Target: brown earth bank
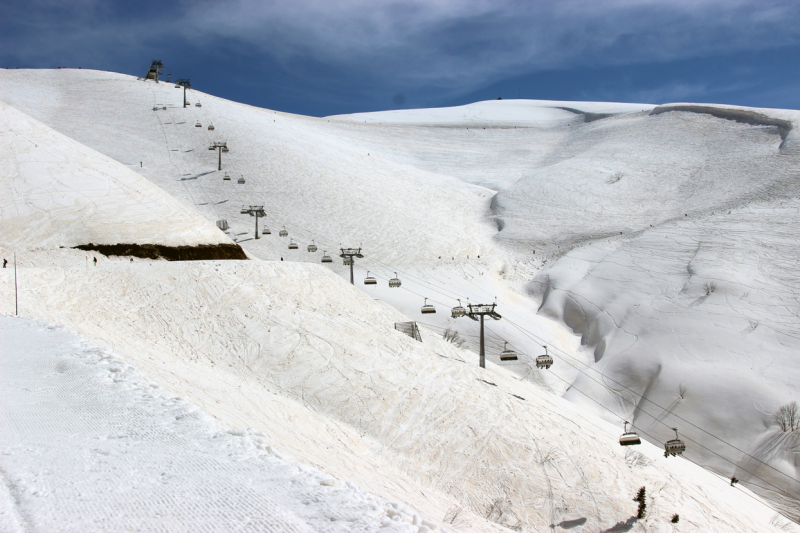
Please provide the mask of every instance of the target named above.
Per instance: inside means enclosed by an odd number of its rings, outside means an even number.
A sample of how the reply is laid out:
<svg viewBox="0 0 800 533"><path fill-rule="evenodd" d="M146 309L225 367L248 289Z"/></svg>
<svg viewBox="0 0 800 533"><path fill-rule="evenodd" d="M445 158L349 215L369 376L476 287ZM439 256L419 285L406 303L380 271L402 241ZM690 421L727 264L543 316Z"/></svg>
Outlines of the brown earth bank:
<svg viewBox="0 0 800 533"><path fill-rule="evenodd" d="M130 256L151 259L165 259L169 261L221 260L246 260L247 256L238 244L224 243L209 245L183 246L176 247L150 244L90 244L79 245L72 248L87 251L96 251L107 256Z"/></svg>

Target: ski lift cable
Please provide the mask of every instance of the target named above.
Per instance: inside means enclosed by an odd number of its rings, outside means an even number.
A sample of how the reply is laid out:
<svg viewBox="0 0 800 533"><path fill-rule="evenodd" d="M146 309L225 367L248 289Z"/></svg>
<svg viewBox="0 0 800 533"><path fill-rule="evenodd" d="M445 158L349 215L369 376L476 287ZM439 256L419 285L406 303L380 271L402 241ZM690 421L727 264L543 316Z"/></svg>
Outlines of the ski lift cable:
<svg viewBox="0 0 800 533"><path fill-rule="evenodd" d="M723 457L721 458L725 460L741 470L762 481L773 488L778 493L791 498L791 496L787 494L777 487L768 481L744 469L739 467L735 463ZM609 408L579 389L573 388L578 392L610 413L614 416L619 418L624 421L623 418ZM638 432L648 437L655 442L660 442L660 439L658 439L641 429L637 428ZM686 460L696 465L701 468L705 469L705 467L699 463L685 456L681 456ZM551 374L563 381L566 385L570 386L571 384L562 377L555 374ZM753 499L763 504L766 502L749 495ZM683 437L691 441L684 434ZM716 456L718 454L712 451ZM741 490L745 495L747 493Z"/></svg>
<svg viewBox="0 0 800 533"><path fill-rule="evenodd" d="M682 417L674 414L670 412L671 415L727 445L731 448L760 463L794 481L800 481L758 459L730 443ZM506 321L514 327L534 340L550 345L554 350L576 361L574 357L521 327L506 317ZM635 396L640 397L642 396L624 385L610 377L603 375L603 377L610 380ZM695 443L726 461L737 466L735 463L688 437L684 437L688 440ZM591 380L605 387L606 385L589 376L582 368L567 363L573 368ZM654 405L665 412L669 412L668 410L649 399L642 397L646 401ZM660 420L649 413L643 410L644 413L668 428L669 427L666 423ZM401 286L401 288L419 297L423 297L422 295L410 289L406 286ZM382 266L388 266L381 262L371 258L372 262L380 264ZM417 278L408 274L408 273L398 269L405 276ZM442 305L447 307L447 304L435 300L431 300ZM596 369L586 366L586 369L590 369L598 373L601 373ZM383 275L377 275L383 279L387 279ZM439 291L434 291L446 296L448 296ZM512 347L517 348L512 343ZM566 361L562 356L562 361Z"/></svg>
<svg viewBox="0 0 800 533"><path fill-rule="evenodd" d="M713 434L684 418L678 415L672 413L652 400L643 397L631 389L610 377L604 376L606 378L638 397L639 397L654 405L663 411L668 413L676 418L705 433L723 443L733 449L783 475L789 479L796 482L800 481L751 455L736 446ZM576 361L577 359L560 349L559 349L518 325L506 317L506 321L514 327L529 337L533 340L547 344L556 351ZM724 457L718 453L688 437L683 437L710 452L715 455L739 468L733 461ZM583 369L568 363L567 364L588 378L604 387L607 385L598 381L586 373ZM669 425L647 412L643 410L644 413L668 428ZM409 289L405 286L401 286L401 288L420 297L424 297L422 295ZM397 268L397 272L403 273L406 276L417 278ZM371 258L372 262L377 263L383 266L388 266L381 262ZM441 305L447 307L448 304L434 300L431 300ZM599 373L599 371L588 366L585 367ZM383 279L388 279L381 275L377 275ZM614 415L622 419L620 415L614 413ZM563 380L564 379L554 373L558 378ZM438 293L447 296L443 293L437 290ZM747 472L755 477L759 477L749 472ZM562 356L562 361L567 362ZM650 436L646 433L642 431L643 434ZM765 480L761 479L766 483L770 483ZM609 409L604 406L603 407L611 412ZM307 230L302 230L308 233ZM580 390L576 388L574 390ZM298 228L299 226L294 226Z"/></svg>
<svg viewBox="0 0 800 533"><path fill-rule="evenodd" d="M170 145L167 136L167 132L160 114L156 113L156 117L159 123L164 140L167 149L168 159L170 163L179 174L181 170L174 161L172 157L172 152L169 147ZM182 184L185 190L195 205L197 204L196 200L185 180ZM154 108L156 105L156 93L151 86L150 90L153 95L154 103ZM161 90L161 96L164 97L163 90ZM210 202L210 197L206 194L207 198ZM174 123L174 119L172 119L173 125ZM169 115L169 110L166 111ZM214 207L215 211L216 213L216 207ZM164 102L166 102L165 98Z"/></svg>
<svg viewBox="0 0 800 533"><path fill-rule="evenodd" d="M750 458L782 474L791 480L796 481L796 479L764 462L742 450L721 438L714 435L679 415L675 415L663 407L649 399L648 401L660 409L716 439L724 444ZM565 359L561 360L597 384L605 387L606 385L598 381L584 372L582 369L571 364ZM732 464L737 465L730 460L717 453L696 441L684 435L684 438L706 449L715 455ZM534 340L541 341L539 337L527 331L510 321L509 322L515 327L530 337ZM642 412L666 427L672 429L669 425L643 409ZM636 396L642 397L640 394L620 384L624 388ZM560 349L553 347L554 349L571 358L577 361L576 359ZM608 378L618 384L614 379ZM621 418L620 415L615 415ZM596 372L598 370L592 369ZM576 388L573 390L580 390Z"/></svg>
<svg viewBox="0 0 800 533"><path fill-rule="evenodd" d="M221 218L219 211L216 205L208 191L204 188L199 179L195 185L199 186L209 204L211 205L217 219ZM175 119L171 111L167 108L167 112L172 121L173 125L177 126ZM185 183L183 184L187 191L192 196L188 188L189 184ZM180 149L183 149L183 145L181 142ZM163 94L163 89L159 89L162 91L162 96L167 96ZM170 161L172 161L171 154L170 152ZM180 139L183 137L179 136L177 137Z"/></svg>
<svg viewBox="0 0 800 533"><path fill-rule="evenodd" d="M205 188L200 180L192 180L196 181L195 185L198 186L205 196L208 203L214 211L217 219L222 218L220 214L216 204L206 188ZM167 112L172 120L172 122L177 129L177 124L175 121L175 117L173 116L171 111L167 110ZM184 187L186 187L188 192L188 183L184 183ZM180 148L183 149L183 145L182 142ZM181 139L180 135L178 138Z"/></svg>
<svg viewBox="0 0 800 533"><path fill-rule="evenodd" d="M753 460L764 465L777 472L789 479L796 482L800 481L786 473L779 470L765 462L740 449L734 445L700 427L686 419L669 411L655 402L646 398L618 382L612 378L608 378L630 392L654 405L663 411L716 439ZM740 467L736 463L684 434L684 438L694 443L734 466L754 475ZM566 363L589 379L600 385L606 387L604 384L585 373L584 370L569 363L566 359L562 358L562 361ZM528 336L533 340L542 341L539 337L525 330L508 319L507 321L513 326ZM672 429L667 423L657 417L642 409L643 413L649 416L662 425L668 428ZM576 359L562 350L554 348L563 354L577 361ZM573 390L581 391L576 386ZM616 414L614 415L622 419L620 415ZM610 409L606 408L610 413Z"/></svg>
<svg viewBox="0 0 800 533"><path fill-rule="evenodd" d="M173 159L163 122L158 114L157 115L167 148L169 161L173 168L180 173L180 169ZM163 88L159 87L159 90L164 101L165 109L171 120L173 125L176 125L175 119L169 108L166 107L167 96L164 92ZM217 218L220 218L219 212L211 197L201 184L201 190L210 204L211 204ZM193 203L197 204L196 200L193 195L186 180L183 180L183 186ZM154 108L156 104L156 95L154 90L151 86L150 89L154 98ZM179 142L179 149L183 150L183 144L180 140L182 136L178 136Z"/></svg>
<svg viewBox="0 0 800 533"><path fill-rule="evenodd" d="M652 400L645 398L640 394L614 379L603 374L595 368L586 365L584 369L589 369L599 374L604 378L615 383L635 396L640 397L650 403L667 413L729 446L733 449L757 461L761 462L756 458L732 444L719 437L718 437L699 426L680 416L672 413L662 406ZM545 342L539 336L523 328L507 318L505 319L514 327L537 342ZM607 388L607 385L598 381L584 372L580 368L570 365L588 378L602 386ZM552 345L552 349L559 352L563 355L578 362L578 364L583 365L582 363L566 352ZM654 419L658 418L644 411L643 412ZM664 421L658 421L664 426L669 427Z"/></svg>
<svg viewBox="0 0 800 533"><path fill-rule="evenodd" d="M368 263L370 262L393 272L396 271L409 279L416 280L417 284L424 285L428 289L450 299L456 300L460 297L456 293L443 289L451 294L447 294L439 290L429 282L426 281L401 269L388 265L370 256L366 256L361 260ZM318 234L310 232L298 225L292 223L293 231L301 231L309 235L313 235L317 236ZM450 304L428 298L445 307L449 307ZM327 242L321 239L314 237L321 243ZM328 243L327 246L333 246L333 243ZM298 240L302 244L309 244L300 241ZM379 272L377 270L373 272ZM276 223L278 222L276 218Z"/></svg>
<svg viewBox="0 0 800 533"><path fill-rule="evenodd" d="M704 445L683 434L683 438L697 445L726 462L771 486L777 491L782 494L784 493L777 487L769 482L738 465L734 462ZM718 440L758 462L784 475L791 480L798 481L787 474L783 473L766 463L741 450L735 446L703 429L689 421L677 415L673 416L706 433ZM512 321L507 319L511 325L534 340L547 343L537 336L521 327ZM598 401L590 397L578 388L573 389L587 397L621 420L624 420L624 418L603 405ZM604 387L605 385L590 376L581 368L571 364L562 358L568 365L588 378ZM671 426L653 416L649 412L642 410L643 413L667 427ZM405 286L401 286L401 288L419 297L423 297L422 295L412 290ZM609 378L636 396L641 396L641 395L610 378ZM640 429L639 432L651 438L656 443L660 440ZM578 361L576 359L562 350L551 346L551 347L572 359ZM651 400L645 398L649 402L666 412L670 412L665 409ZM572 385L560 376L552 374L568 385ZM502 339L503 337L492 331L488 328L495 336ZM387 279L376 271L376 275L382 279ZM446 307L448 304L432 300ZM596 372L600 372L595 369L591 369ZM519 349L518 348L512 344L515 349ZM692 461L694 463L700 465Z"/></svg>

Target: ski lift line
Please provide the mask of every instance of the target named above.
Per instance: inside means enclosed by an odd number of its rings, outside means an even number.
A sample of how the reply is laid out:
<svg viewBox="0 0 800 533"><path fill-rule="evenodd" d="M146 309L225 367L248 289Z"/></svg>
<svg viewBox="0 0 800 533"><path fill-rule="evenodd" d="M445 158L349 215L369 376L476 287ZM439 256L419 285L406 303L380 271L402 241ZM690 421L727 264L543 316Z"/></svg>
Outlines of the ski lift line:
<svg viewBox="0 0 800 533"><path fill-rule="evenodd" d="M788 496L777 487L768 481L740 467L732 461L720 455L699 443L689 438L684 435L684 438L694 443L716 455L725 461L731 464L735 467L749 474L755 478L760 480L774 488L779 493ZM622 421L625 419L619 415L584 392L577 388L572 388L605 410ZM637 429L639 433L650 437L652 442L660 442L660 439L658 439L641 429ZM571 387L570 383L562 377L554 373L552 375L563 381L566 385ZM681 456L685 459L702 468L704 467L696 462L684 456Z"/></svg>
<svg viewBox="0 0 800 533"><path fill-rule="evenodd" d="M683 418L668 411L651 400L644 398L644 399L663 410L662 411L667 412L679 419L713 437L723 443L764 465L782 474L793 481L799 481L784 473L750 455L724 440L714 435ZM702 448L721 458L725 461L732 464L735 468L741 468L732 461L715 452L709 448L685 436L683 437L696 444ZM534 340L537 340L547 343L538 337L525 330L513 322L507 319L510 324ZM567 363L571 367L602 386L606 386L605 385L586 374L582 369L571 364ZM621 384L612 378L608 378L636 396L642 396ZM621 416L612 412L612 411L595 400L593 401L616 416L623 420ZM420 294L405 287L401 286L403 288L407 291L420 297L425 297ZM643 412L655 420L657 420L663 425L670 427L664 422L659 420L650 414L644 411ZM573 359L573 357L562 350L556 349L561 353ZM650 435L645 432L640 430L641 433L651 437L654 441L658 442L658 439L655 439ZM379 261L372 259L370 260L383 266L387 266ZM556 374L553 374L566 383L570 385L568 382ZM405 275L418 279L416 276L412 276L405 272L402 273ZM761 479L746 470L744 471L756 478ZM446 307L448 305L437 301L436 302ZM437 290L434 292L447 296L443 293ZM598 373L600 372L595 369L591 369ZM762 479L762 481L769 484L770 483ZM587 395L581 391L578 391L582 394ZM387 279L380 275L379 275L383 279ZM586 368L590 368L588 364ZM365 259L369 260L371 259L365 258ZM402 272L400 269L398 272ZM575 390L579 390L576 387ZM562 360L567 361L562 358ZM778 491L780 490L776 487Z"/></svg>
<svg viewBox="0 0 800 533"><path fill-rule="evenodd" d="M695 424L679 416L672 413L666 409L657 404L651 400L642 397L644 399L658 407L663 411L668 413L684 422L716 439L748 457L768 467L773 470L782 474L789 479L800 483L800 481L782 472L747 453L737 447L701 428ZM542 339L526 330L507 318L506 317L506 321L510 323L514 327L522 332L534 340L548 344L553 348L564 355L572 359L578 361L576 359L562 350L556 348ZM697 442L692 439L685 437L688 440L711 452L711 453L732 464L736 467L738 467L735 463ZM571 364L567 363L571 367L587 377L587 378L591 379L602 386L606 385L596 380L584 372L584 370ZM636 396L640 397L641 395L633 391L627 387L618 382L612 378L608 378L606 375L602 377L609 379L623 388ZM424 298L424 296L416 292L411 290L404 286L400 286L405 290L420 297ZM644 411L643 412L655 420L657 420L663 425L669 427L666 423L660 420L648 413ZM381 262L377 260L366 257L364 259L380 264L382 266L387 266ZM407 273L402 271L398 269L397 271L414 278L419 279L415 277L417 276L412 276ZM623 419L619 414L613 413L615 417L619 417L622 421ZM447 304L433 300L442 305L446 307ZM434 291L445 296L448 296L443 293L437 290ZM306 230L300 228L303 232L310 233ZM646 432L641 431L641 433L650 436ZM559 376L556 374L552 374L558 377L563 380L564 379ZM383 279L387 279L381 275L377 275ZM604 406L601 406L610 412L612 412ZM585 368L591 368L587 364ZM592 368L596 372L600 372L597 370ZM563 361L566 362L566 360L562 358ZM564 380L568 385L568 383ZM577 388L574 390L578 390ZM748 472L752 475L752 473Z"/></svg>
<svg viewBox="0 0 800 533"><path fill-rule="evenodd" d="M416 279L418 283L428 285L430 285L430 283L415 276L399 269L396 270L403 274L407 277L412 279ZM438 293L446 297L458 300L458 296L450 296L455 293L447 291L451 293L449 295L435 289L435 287L430 287L433 291ZM387 265L376 259L367 257L366 255L365 259L370 260L386 268L394 268Z"/></svg>
<svg viewBox="0 0 800 533"><path fill-rule="evenodd" d="M722 439L714 435L701 427L678 415L672 413L663 407L649 399L643 398L663 411L671 415L727 445L739 452L753 459L758 461L758 459L748 454L744 451ZM604 378L613 382L637 397L642 397L641 395L615 380L603 374L597 370L585 364L585 369L590 369L599 374ZM534 340L540 342L544 342L541 338L519 326L509 319L506 319L510 324ZM596 383L604 387L608 385L599 381L584 373L581 369L570 364L564 360L570 366L574 368ZM566 352L553 346L550 347L560 352L573 360L578 361ZM645 411L641 411L652 418L657 419L656 417ZM664 421L658 421L663 425L670 427ZM579 360L577 364L584 365Z"/></svg>
<svg viewBox="0 0 800 533"><path fill-rule="evenodd" d="M211 197L205 189L198 183L202 191L211 205L215 213L217 219L221 217L216 206L212 201ZM158 116L159 120L168 150L169 150L169 141L167 140L166 131L164 127L164 124L159 115ZM187 183L184 183L184 187L194 203L197 204L193 194L189 189ZM174 168L180 171L172 158L171 150L168 152L169 159ZM176 124L175 119L172 115L170 110L167 108L167 113L172 121L172 124ZM152 87L150 89L155 100L156 97L155 92ZM162 98L166 96L160 88ZM180 149L183 149L183 144L179 143ZM166 102L166 97L164 101Z"/></svg>
<svg viewBox="0 0 800 533"><path fill-rule="evenodd" d="M706 430L684 418L669 411L658 404L629 389L612 378L607 378L619 385L636 396L651 403L663 411L673 416L739 452L751 459L781 474L790 480L797 482L800 481L789 475L764 462L723 439L714 435ZM683 438L712 453L712 454L755 477L759 478L750 472L742 468L736 463L684 434ZM562 357L562 361L599 385L604 386L606 385L585 373L582 369L571 364ZM520 327L511 321L506 319L511 325L527 335L533 340L542 341L538 337ZM672 429L667 423L657 417L642 409L642 412L667 428ZM572 359L574 358L562 350L558 350ZM623 417L615 413L622 421ZM582 393L578 388L572 388ZM612 411L603 405L606 410ZM770 482L762 479L766 483ZM554 375L558 377L563 380L560 376ZM586 368L590 368L587 364ZM781 491L776 487L779 492Z"/></svg>
<svg viewBox="0 0 800 533"><path fill-rule="evenodd" d="M179 174L181 170L174 161L172 157L172 153L169 149L169 142L167 136L166 129L160 114L156 113L156 118L158 119L159 123L167 150L169 162ZM188 186L187 181L182 181L183 186L195 205L198 203ZM156 94L151 86L150 90L153 95L154 105L155 107ZM220 219L219 214L215 206L213 207L216 217ZM211 202L210 196L206 193L206 198ZM174 120L170 114L170 116L174 125ZM170 113L168 110L167 113Z"/></svg>
<svg viewBox="0 0 800 533"><path fill-rule="evenodd" d="M456 293L448 291L451 294L446 294L442 292L428 282L421 279L407 272L388 265L376 259L366 256L365 256L362 261L372 262L380 266L393 272L395 270L400 273L405 277L416 280L420 284L426 285L431 291L436 292L448 298L454 299L458 300L458 296L451 296ZM293 223L294 231L299 230L310 235L318 235L307 230ZM443 306L447 307L450 305L443 302L437 301L436 302ZM329 243L328 246L335 247L333 243ZM297 240L303 244L307 244L302 242Z"/></svg>
<svg viewBox="0 0 800 533"><path fill-rule="evenodd" d="M432 301L441 305L444 307L448 307L448 304L441 302L425 296L410 289L406 286L401 285L400 288L405 290L421 298L425 298L428 300ZM385 277L381 274L377 273L377 271L373 271L369 270L376 276L388 282L390 278ZM398 272L402 272L399 269Z"/></svg>
<svg viewBox="0 0 800 533"><path fill-rule="evenodd" d="M774 488L778 493L791 498L792 497L782 491L774 485L760 477L744 469L739 467L731 461L723 457L724 460L732 464L737 468L749 474L755 478L760 480ZM578 392L604 409L616 417L617 417L624 421L624 419L610 409L579 389L577 388L573 388ZM638 432L650 438L652 442L659 442L661 441L643 430L637 429ZM701 468L705 469L703 465L685 456L680 456L684 459L692 463ZM570 383L560 376L553 374L552 375L563 381L566 385L571 386ZM756 499L754 496L748 495L755 500L763 504L766 502ZM688 440L692 440L683 435ZM712 451L716 456L718 454L717 454Z"/></svg>

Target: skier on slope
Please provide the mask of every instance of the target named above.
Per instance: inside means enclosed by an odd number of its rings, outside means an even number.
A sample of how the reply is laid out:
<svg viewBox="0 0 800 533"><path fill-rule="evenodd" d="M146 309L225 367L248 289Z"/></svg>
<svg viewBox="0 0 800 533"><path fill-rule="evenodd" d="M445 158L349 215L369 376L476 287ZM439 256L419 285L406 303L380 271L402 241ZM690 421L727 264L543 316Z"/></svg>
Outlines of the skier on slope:
<svg viewBox="0 0 800 533"><path fill-rule="evenodd" d="M6 268L7 267L7 263L8 263L7 259L4 258L3 261L3 268Z"/></svg>
<svg viewBox="0 0 800 533"><path fill-rule="evenodd" d="M93 257L93 262L95 267L97 265L97 261L96 257Z"/></svg>

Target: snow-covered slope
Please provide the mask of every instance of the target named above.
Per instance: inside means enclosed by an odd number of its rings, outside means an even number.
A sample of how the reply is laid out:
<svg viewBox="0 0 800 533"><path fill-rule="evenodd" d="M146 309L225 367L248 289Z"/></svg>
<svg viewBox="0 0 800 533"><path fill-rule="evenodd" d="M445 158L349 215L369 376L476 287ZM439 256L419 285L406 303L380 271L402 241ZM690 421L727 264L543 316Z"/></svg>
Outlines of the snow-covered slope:
<svg viewBox="0 0 800 533"><path fill-rule="evenodd" d="M508 127L525 127L544 128L575 124L583 121L586 116L590 121L616 114L649 111L655 106L644 104L527 100L482 101L462 106L428 109L413 109L331 116L330 119L352 122L422 126L481 127L495 128Z"/></svg>
<svg viewBox="0 0 800 533"><path fill-rule="evenodd" d="M324 244L313 259L318 262L324 248L361 245L371 253L402 265L434 260L441 256L479 255L493 249L493 228L483 223L493 192L453 178L378 159L360 146L342 142L337 131L324 129L325 120L264 110L189 91L190 107L182 108L183 92L166 83L145 83L133 77L101 72L67 70L43 71L0 71L0 99L38 120L135 170L213 221L225 218L231 225L231 235L253 236L253 219L239 212L243 204L264 204L273 235L284 224L296 240ZM249 242L247 250L262 258L277 259L286 253L286 243L274 238ZM217 172L218 154L207 149L213 141L226 141L230 152L222 155L223 172ZM222 181L225 171L234 179ZM236 183L241 175L247 183ZM409 241L414 246L398 246Z"/></svg>
<svg viewBox="0 0 800 533"><path fill-rule="evenodd" d="M204 412L180 398L169 395L114 354L92 345L78 336L34 319L1 316L0 386L4 394L0 407L0 529L6 533L34 531L187 531L334 532L371 531L417 532L410 522L414 516L351 485L280 456L258 430L226 430ZM406 519L389 520L387 513Z"/></svg>
<svg viewBox="0 0 800 533"><path fill-rule="evenodd" d="M109 244L128 243L173 246L213 245L231 242L212 222L179 202L148 180L117 162L55 131L0 101L0 185L4 193L0 196L0 227L2 234L0 245L10 251L54 249L89 244Z"/></svg>
<svg viewBox="0 0 800 533"><path fill-rule="evenodd" d="M443 313L457 298L490 301L496 296L503 320L489 326L493 336L489 359L495 361L504 338L523 355L512 371L583 404L618 424L631 418L655 443L667 439L675 425L690 438L687 456L722 474L800 495L797 457L771 424L770 416L780 405L797 398L798 368L792 356L800 329L795 310L793 211L798 189L797 112L707 105L659 107L585 103L498 101L442 110L419 110L315 119L256 109L189 90L192 108L181 108L182 90L117 74L82 71L14 71L0 71L0 98L68 136L130 166L209 219L227 218L235 236L254 257L318 263L322 251L363 243L366 258L357 261L359 278L370 268L380 282L367 293L387 301L413 319L430 323L434 332L452 326L474 344L475 324ZM272 235L251 241L252 219L239 213L240 205L264 202ZM207 143L226 139L232 150L222 158L234 181L223 181ZM556 364L548 372L536 370L531 363L544 344L555 350ZM301 246L293 252L274 234L284 224ZM423 297L432 298L440 310L435 316L418 314ZM389 290L384 283L398 270L403 288ZM321 247L315 254L303 250L313 238ZM749 458L745 452L769 462L768 467Z"/></svg>
<svg viewBox="0 0 800 533"><path fill-rule="evenodd" d="M680 531L769 531L775 514L749 494L686 461L665 459L658 448L645 443L635 451L616 445L617 430L566 401L495 366L480 370L473 356L434 336L425 336L423 344L393 329L394 322L405 318L390 307L375 301L320 266L257 262L142 263L108 262L89 268L20 269L21 314L46 317L109 348L166 389L180 395L232 428L253 427L278 449L387 499L399 499L448 528L495 531L494 522L516 529L542 531L554 524L564 528L580 525L586 531L633 526L636 504L630 500L641 485L649 489L647 530L670 530L672 514L680 514ZM1 312L9 312L11 273L5 270L0 287Z"/></svg>

